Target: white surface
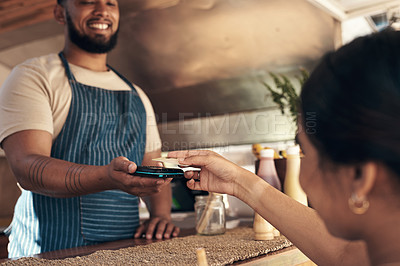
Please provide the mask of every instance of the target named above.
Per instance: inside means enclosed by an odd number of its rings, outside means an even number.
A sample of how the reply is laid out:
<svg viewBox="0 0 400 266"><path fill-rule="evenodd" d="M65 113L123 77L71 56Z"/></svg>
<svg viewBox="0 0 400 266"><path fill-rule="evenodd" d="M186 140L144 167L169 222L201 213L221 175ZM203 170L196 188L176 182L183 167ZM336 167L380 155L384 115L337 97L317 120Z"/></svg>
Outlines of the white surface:
<svg viewBox="0 0 400 266"><path fill-rule="evenodd" d="M349 19L345 21L342 22L342 43L344 44L348 43L354 39L358 37L363 36L369 34L373 32L373 30L371 26L368 22L365 17L356 17L358 18Z"/></svg>
<svg viewBox="0 0 400 266"><path fill-rule="evenodd" d="M300 153L300 149L298 145L294 146L292 146L288 148L286 152L287 152L287 155L298 155Z"/></svg>
<svg viewBox="0 0 400 266"><path fill-rule="evenodd" d="M273 150L275 149L264 149L260 150L260 157L266 158L264 157L270 158L274 158L275 151Z"/></svg>

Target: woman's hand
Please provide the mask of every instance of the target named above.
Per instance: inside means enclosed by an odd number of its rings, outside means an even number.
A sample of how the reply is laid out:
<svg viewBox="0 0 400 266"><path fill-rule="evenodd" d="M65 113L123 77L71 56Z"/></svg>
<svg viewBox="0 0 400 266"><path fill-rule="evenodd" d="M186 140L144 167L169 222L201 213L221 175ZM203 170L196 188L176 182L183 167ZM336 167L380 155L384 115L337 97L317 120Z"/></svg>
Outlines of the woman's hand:
<svg viewBox="0 0 400 266"><path fill-rule="evenodd" d="M187 165L201 168L201 172L189 171L185 173L185 178L192 179L187 182L187 186L191 189L196 190L203 190L211 192L225 193L226 194L235 195L235 186L241 173L246 170L227 160L213 151L202 151L196 150L194 151L174 151L168 153L167 157L174 158L178 158L180 165Z"/></svg>
<svg viewBox="0 0 400 266"><path fill-rule="evenodd" d="M171 220L163 217L159 217L151 217L138 227L134 236L134 238L141 238L144 234L146 239L152 239L153 237L156 239L164 239L162 238L168 239L172 237L176 237L179 235L180 229L171 222Z"/></svg>

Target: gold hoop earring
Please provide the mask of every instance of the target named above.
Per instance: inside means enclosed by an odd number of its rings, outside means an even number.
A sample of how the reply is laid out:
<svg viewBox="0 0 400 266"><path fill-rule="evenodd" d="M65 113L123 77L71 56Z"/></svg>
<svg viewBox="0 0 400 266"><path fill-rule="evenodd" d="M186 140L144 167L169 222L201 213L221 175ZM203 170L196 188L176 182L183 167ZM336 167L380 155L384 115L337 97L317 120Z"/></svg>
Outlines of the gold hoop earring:
<svg viewBox="0 0 400 266"><path fill-rule="evenodd" d="M349 207L352 212L359 215L364 214L369 208L370 204L366 197L359 197L356 193L352 193L352 194L348 201Z"/></svg>

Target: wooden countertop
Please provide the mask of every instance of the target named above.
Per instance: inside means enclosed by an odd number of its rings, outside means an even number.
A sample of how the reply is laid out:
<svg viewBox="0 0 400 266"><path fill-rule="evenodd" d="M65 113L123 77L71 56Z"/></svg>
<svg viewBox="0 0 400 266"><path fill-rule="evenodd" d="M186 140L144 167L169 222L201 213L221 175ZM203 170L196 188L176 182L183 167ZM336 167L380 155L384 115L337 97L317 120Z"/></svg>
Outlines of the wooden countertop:
<svg viewBox="0 0 400 266"><path fill-rule="evenodd" d="M129 239L115 241L102 243L97 245L85 246L73 248L42 253L35 255L32 257L47 259L61 259L88 255L99 250L114 250L141 245L145 245L166 240ZM243 261L237 262L234 264L249 265L315 265L302 253L297 248L292 246L284 249L254 258ZM195 229L193 228L181 228L180 237L188 236L196 234ZM1 259L0 263L5 261L9 259ZM248 225L248 221L243 224Z"/></svg>

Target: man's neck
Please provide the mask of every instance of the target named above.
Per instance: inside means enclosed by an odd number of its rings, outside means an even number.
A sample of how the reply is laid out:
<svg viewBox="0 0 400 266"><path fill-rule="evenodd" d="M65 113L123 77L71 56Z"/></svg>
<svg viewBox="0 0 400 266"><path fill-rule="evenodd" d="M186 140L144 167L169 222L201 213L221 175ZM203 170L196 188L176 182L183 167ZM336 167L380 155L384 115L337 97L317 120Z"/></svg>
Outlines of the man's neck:
<svg viewBox="0 0 400 266"><path fill-rule="evenodd" d="M108 69L106 64L107 60L107 54L100 54L90 53L83 50L77 47L73 47L66 45L63 51L65 57L68 61L69 63L85 68L95 71L107 71Z"/></svg>

